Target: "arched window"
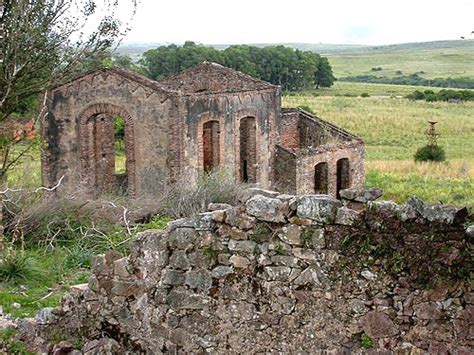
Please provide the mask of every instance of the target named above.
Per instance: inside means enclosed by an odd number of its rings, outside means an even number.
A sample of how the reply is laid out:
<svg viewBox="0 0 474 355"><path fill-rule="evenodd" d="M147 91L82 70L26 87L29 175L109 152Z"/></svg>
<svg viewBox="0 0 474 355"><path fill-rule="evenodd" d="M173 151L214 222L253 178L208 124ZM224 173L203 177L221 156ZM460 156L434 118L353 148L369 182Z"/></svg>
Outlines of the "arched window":
<svg viewBox="0 0 474 355"><path fill-rule="evenodd" d="M241 181L251 183L256 182L257 178L257 164L256 141L256 125L255 118L251 117L246 117L240 120L240 127L239 131L240 135L240 177Z"/></svg>
<svg viewBox="0 0 474 355"><path fill-rule="evenodd" d="M135 191L135 171L133 125L130 115L120 107L109 104L94 104L84 111L81 117L80 133L82 167L81 172L82 181L87 185L92 193L116 193L133 195Z"/></svg>
<svg viewBox="0 0 474 355"><path fill-rule="evenodd" d="M327 194L328 192L328 163L324 162L320 162L322 163L318 163L315 167L314 174L314 185L315 193L318 194Z"/></svg>
<svg viewBox="0 0 474 355"><path fill-rule="evenodd" d="M346 189L350 187L350 170L349 159L345 158L344 158L337 160L337 197L340 198L339 191L343 189Z"/></svg>
<svg viewBox="0 0 474 355"><path fill-rule="evenodd" d="M220 129L218 121L207 121L203 126L202 138L203 148L203 167L205 172L209 172L213 169L219 166L220 162L220 151L219 147L220 135Z"/></svg>
<svg viewBox="0 0 474 355"><path fill-rule="evenodd" d="M115 174L117 175L126 174L126 164L125 141L124 142L125 135L125 121L123 117L117 115L114 118L114 135L115 157Z"/></svg>

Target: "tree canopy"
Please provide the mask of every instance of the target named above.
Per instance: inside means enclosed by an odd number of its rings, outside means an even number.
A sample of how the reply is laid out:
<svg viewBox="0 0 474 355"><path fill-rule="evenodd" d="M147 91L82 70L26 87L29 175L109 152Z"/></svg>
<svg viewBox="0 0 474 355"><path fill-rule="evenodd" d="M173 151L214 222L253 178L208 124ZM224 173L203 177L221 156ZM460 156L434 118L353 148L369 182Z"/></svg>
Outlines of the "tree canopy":
<svg viewBox="0 0 474 355"><path fill-rule="evenodd" d="M0 179L4 178L7 172L26 152L34 142L30 142L19 149L13 149L13 146L26 140L33 141L35 124L44 110L47 89L54 84L65 80L92 65L103 56L104 51L114 46L128 30L126 24L118 17L119 7L127 7L133 17L136 6L136 0L0 0L0 123L24 110L23 106L31 106L32 98L41 93L44 94L38 106L39 113L36 118L30 121L25 129L21 129L21 135L4 129L0 133L0 152L2 156L0 166Z"/></svg>
<svg viewBox="0 0 474 355"><path fill-rule="evenodd" d="M0 24L3 28L0 51L0 121L9 116L21 101L48 88L51 84L62 80L76 71L83 60L91 57L114 45L127 31L126 26L117 14L119 5L130 4L133 14L136 0L2 0L0 4Z"/></svg>
<svg viewBox="0 0 474 355"><path fill-rule="evenodd" d="M297 50L279 45L261 48L247 45L233 45L222 51L187 41L183 46L171 45L159 47L145 52L140 62L148 76L153 79L159 80L205 61L215 62L277 85L281 85L283 90L298 90L311 88L317 86L330 87L334 80L331 67L327 59L314 52Z"/></svg>

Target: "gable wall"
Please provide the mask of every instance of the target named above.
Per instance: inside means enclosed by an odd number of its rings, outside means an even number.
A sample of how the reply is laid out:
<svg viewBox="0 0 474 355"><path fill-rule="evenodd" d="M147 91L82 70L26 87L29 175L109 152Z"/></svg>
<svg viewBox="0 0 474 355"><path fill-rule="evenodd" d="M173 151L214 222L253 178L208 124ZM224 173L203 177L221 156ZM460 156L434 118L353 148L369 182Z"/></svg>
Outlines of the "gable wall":
<svg viewBox="0 0 474 355"><path fill-rule="evenodd" d="M157 192L159 188L157 182L165 180L168 175L169 159L169 137L170 111L172 107L176 105L176 98L171 95L154 91L142 85L113 74L95 72L53 91L48 104L49 109L44 128L45 136L49 143L43 158L43 174L44 184L50 186L55 184L61 176L65 176L62 186L63 191L74 192L81 188L86 194L92 193L89 183L85 177L84 156L81 151L86 143L81 135L83 130L81 126L86 120L91 108L104 107L104 110L115 111L110 108L120 108L120 112L127 112L132 123L133 157L135 170L134 183L137 195ZM105 112L113 115L117 112Z"/></svg>
<svg viewBox="0 0 474 355"><path fill-rule="evenodd" d="M182 118L184 130L182 134L183 150L181 159L182 175L191 181L196 181L200 173L204 172L202 157L202 127L207 122L212 120L220 122L220 165L239 180L240 172L239 168L240 160L240 120L246 117L254 117L256 121L256 135L257 175L257 183L264 187L270 187L273 179L272 163L275 155L275 145L279 136L278 128L280 123L280 94L278 88L267 90L248 92L184 96L181 100L181 105L186 113Z"/></svg>

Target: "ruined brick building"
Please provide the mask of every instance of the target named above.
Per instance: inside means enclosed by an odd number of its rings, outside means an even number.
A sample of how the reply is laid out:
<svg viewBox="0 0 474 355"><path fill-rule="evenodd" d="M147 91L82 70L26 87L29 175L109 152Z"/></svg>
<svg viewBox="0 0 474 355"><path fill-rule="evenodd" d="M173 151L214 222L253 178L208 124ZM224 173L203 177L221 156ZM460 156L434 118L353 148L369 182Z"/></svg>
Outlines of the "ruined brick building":
<svg viewBox="0 0 474 355"><path fill-rule="evenodd" d="M362 186L364 179L364 147L361 139L300 109L281 109L281 88L231 69L212 63L203 63L159 82L119 68L102 69L87 73L65 84L51 89L43 134L48 143L42 158L43 183L52 187L64 175L61 190L66 194L80 189L91 196L101 192L111 192L121 187L132 197L156 196L165 184L184 178L191 184L196 183L199 175L214 168L223 167L239 180L257 184L262 187L297 193L326 193L336 196L338 191L343 188ZM116 158L117 118L123 121L124 167L118 172Z"/></svg>

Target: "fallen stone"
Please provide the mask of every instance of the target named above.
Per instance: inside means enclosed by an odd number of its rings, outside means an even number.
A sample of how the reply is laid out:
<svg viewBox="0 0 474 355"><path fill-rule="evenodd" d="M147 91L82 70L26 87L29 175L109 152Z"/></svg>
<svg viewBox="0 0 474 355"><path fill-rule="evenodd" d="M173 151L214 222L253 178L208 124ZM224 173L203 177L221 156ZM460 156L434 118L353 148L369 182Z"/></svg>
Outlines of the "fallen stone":
<svg viewBox="0 0 474 355"><path fill-rule="evenodd" d="M271 222L285 222L289 209L288 203L283 202L279 199L267 197L262 195L257 195L249 199L246 203L246 210L248 214L253 216L260 220Z"/></svg>
<svg viewBox="0 0 474 355"><path fill-rule="evenodd" d="M364 330L369 337L376 339L385 338L397 335L398 333L398 327L387 314L380 312L376 311L372 311L364 315L361 319L361 324Z"/></svg>
<svg viewBox="0 0 474 355"><path fill-rule="evenodd" d="M446 224L462 224L465 220L468 215L468 211L466 207L458 206L451 206L439 204L435 204L433 205L428 205L423 209L422 216L431 222L434 222Z"/></svg>
<svg viewBox="0 0 474 355"><path fill-rule="evenodd" d="M335 222L337 224L343 225L350 226L354 225L359 219L360 214L356 211L348 208L346 207L340 207L337 211Z"/></svg>
<svg viewBox="0 0 474 355"><path fill-rule="evenodd" d="M239 268L247 268L250 264L249 258L248 260L247 258L237 255L232 255L229 259L229 261L234 267Z"/></svg>
<svg viewBox="0 0 474 355"><path fill-rule="evenodd" d="M228 247L230 251L246 253L247 254L253 254L255 250L257 245L254 241L246 240L239 241L230 239L232 240L229 240Z"/></svg>
<svg viewBox="0 0 474 355"><path fill-rule="evenodd" d="M346 200L359 202L364 203L371 201L373 201L377 199L383 195L383 191L379 188L367 188L369 189L361 188L351 188L347 189L339 190L339 194L342 199Z"/></svg>
<svg viewBox="0 0 474 355"><path fill-rule="evenodd" d="M278 192L255 187L253 188L249 188L242 191L238 193L237 197L238 201L244 204L251 198L257 195L260 195L271 198L275 198L281 194Z"/></svg>
<svg viewBox="0 0 474 355"><path fill-rule="evenodd" d="M364 270L361 272L361 276L365 278L366 280L371 281L375 280L377 277L377 275L368 270Z"/></svg>
<svg viewBox="0 0 474 355"><path fill-rule="evenodd" d="M52 324L56 321L57 317L53 312L54 308L49 307L47 308L40 309L35 317L35 320L37 324L42 325Z"/></svg>
<svg viewBox="0 0 474 355"><path fill-rule="evenodd" d="M294 280L294 284L302 286L307 285L322 286L324 281L325 277L323 277L321 270L316 266L314 265L309 266L309 267L302 271L300 275Z"/></svg>
<svg viewBox="0 0 474 355"><path fill-rule="evenodd" d="M202 269L194 271L187 271L185 279L185 284L192 288L202 291L207 291L212 285L212 276L209 270Z"/></svg>
<svg viewBox="0 0 474 355"><path fill-rule="evenodd" d="M474 238L474 225L472 225L468 226L465 230L466 237L467 236L471 238Z"/></svg>
<svg viewBox="0 0 474 355"><path fill-rule="evenodd" d="M218 279L226 277L229 274L233 272L233 270L231 267L227 266L219 265L212 270L212 277Z"/></svg>
<svg viewBox="0 0 474 355"><path fill-rule="evenodd" d="M338 208L342 206L342 202L328 195L306 195L299 198L297 205L297 216L303 218L308 218L315 221L319 223L333 223L335 220Z"/></svg>
<svg viewBox="0 0 474 355"><path fill-rule="evenodd" d="M211 212L213 221L218 223L222 223L225 221L226 215L226 211L224 210L215 210Z"/></svg>
<svg viewBox="0 0 474 355"><path fill-rule="evenodd" d="M398 215L400 211L400 207L399 205L392 201L374 201L369 204L369 208L375 209L376 211L383 212L387 212L394 215Z"/></svg>
<svg viewBox="0 0 474 355"><path fill-rule="evenodd" d="M414 314L417 318L425 320L434 320L441 319L443 314L441 309L437 305L436 303L432 302L426 302L424 303L418 304L413 306Z"/></svg>
<svg viewBox="0 0 474 355"><path fill-rule="evenodd" d="M221 210L225 210L233 207L232 206L232 205L224 203L210 203L208 206L207 210L212 212L213 211Z"/></svg>
<svg viewBox="0 0 474 355"><path fill-rule="evenodd" d="M184 283L185 277L183 272L181 271L174 270L168 269L162 270L162 274L161 281L163 285L171 285L173 286L177 285L181 285Z"/></svg>
<svg viewBox="0 0 474 355"><path fill-rule="evenodd" d="M264 267L264 272L266 280L271 281L287 281L291 273L291 269L290 267L282 266L266 266L268 267Z"/></svg>
<svg viewBox="0 0 474 355"><path fill-rule="evenodd" d="M122 349L120 345L116 340L108 338L103 338L99 340L93 340L87 343L83 346L82 351L84 355L89 355L110 354L118 354L122 352Z"/></svg>
<svg viewBox="0 0 474 355"><path fill-rule="evenodd" d="M169 243L171 248L176 249L184 249L184 250L192 248L194 245L198 236L196 230L193 228L186 228L179 228L172 230L169 234Z"/></svg>
<svg viewBox="0 0 474 355"><path fill-rule="evenodd" d="M278 236L282 241L286 243L291 245L300 246L301 244L301 227L300 227L296 225L290 225L282 228L282 233L279 233Z"/></svg>
<svg viewBox="0 0 474 355"><path fill-rule="evenodd" d="M415 196L411 196L407 201L401 208L400 213L400 218L402 221L413 220L421 216L423 212L425 206L423 201L417 197Z"/></svg>

